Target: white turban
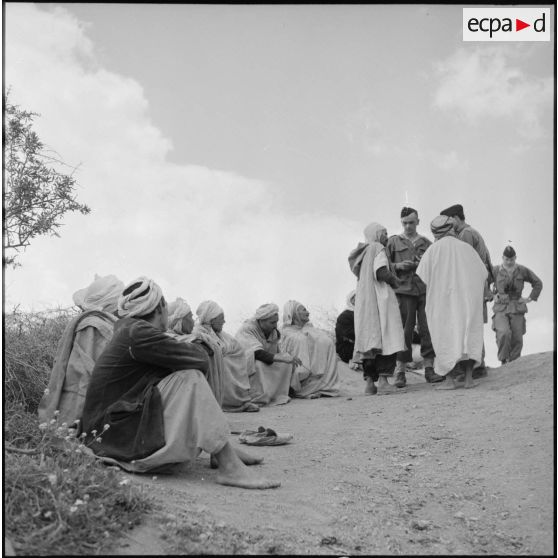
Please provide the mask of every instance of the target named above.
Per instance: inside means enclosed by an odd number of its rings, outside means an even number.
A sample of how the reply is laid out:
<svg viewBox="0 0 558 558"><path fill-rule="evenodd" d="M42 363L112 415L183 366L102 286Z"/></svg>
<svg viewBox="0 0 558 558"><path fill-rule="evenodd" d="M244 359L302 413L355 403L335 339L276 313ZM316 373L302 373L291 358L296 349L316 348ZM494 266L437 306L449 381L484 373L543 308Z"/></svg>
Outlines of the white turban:
<svg viewBox="0 0 558 558"><path fill-rule="evenodd" d="M110 313L114 313L117 309L118 300L124 289L124 283L113 275L102 277L95 274L95 280L87 287L77 291L73 294L73 300L75 304L85 311L92 310L104 311Z"/></svg>
<svg viewBox="0 0 558 558"><path fill-rule="evenodd" d="M356 294L356 290L353 290L347 295L346 300L346 309L354 311L355 309L355 302L353 298Z"/></svg>
<svg viewBox="0 0 558 558"><path fill-rule="evenodd" d="M272 303L267 303L269 304L264 304L259 307L256 311L254 318L257 319L265 319L269 318L275 314L279 314L279 309L277 305Z"/></svg>
<svg viewBox="0 0 558 558"><path fill-rule="evenodd" d="M380 242L380 237L381 239L382 233L387 229L383 225L376 223L370 223L364 230L364 234L365 238L368 243L376 242Z"/></svg>
<svg viewBox="0 0 558 558"><path fill-rule="evenodd" d="M142 276L131 282L127 286L124 290L128 289L133 284L139 283L138 287L126 295L122 294L118 301L118 313L120 317L130 317L146 315L152 312L158 305L163 295L160 287L151 279Z"/></svg>
<svg viewBox="0 0 558 558"><path fill-rule="evenodd" d="M209 324L211 320L224 313L223 309L215 302L210 300L201 302L196 311L197 316L199 320L200 324Z"/></svg>
<svg viewBox="0 0 558 558"><path fill-rule="evenodd" d="M191 313L191 308L182 298L178 297L176 300L168 305L168 328L180 334L184 333L182 329L182 319L190 313Z"/></svg>
<svg viewBox="0 0 558 558"><path fill-rule="evenodd" d="M294 316L295 316L296 312L299 307L304 306L299 302L294 300L290 300L284 305L283 312L283 325L285 326L292 325Z"/></svg>
<svg viewBox="0 0 558 558"><path fill-rule="evenodd" d="M432 233L436 235L444 235L453 230L453 219L445 215L439 215L432 220L430 225Z"/></svg>

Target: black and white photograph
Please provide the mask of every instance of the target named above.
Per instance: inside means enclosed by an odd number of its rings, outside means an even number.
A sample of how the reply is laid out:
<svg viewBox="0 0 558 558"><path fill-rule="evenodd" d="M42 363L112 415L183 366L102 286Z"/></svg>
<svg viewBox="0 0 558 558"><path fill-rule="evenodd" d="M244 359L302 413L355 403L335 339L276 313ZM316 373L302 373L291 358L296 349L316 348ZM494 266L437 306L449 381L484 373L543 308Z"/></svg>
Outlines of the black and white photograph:
<svg viewBox="0 0 558 558"><path fill-rule="evenodd" d="M555 555L556 199L556 4L250 4L7 2L3 3L3 201L4 555L51 555Z"/></svg>

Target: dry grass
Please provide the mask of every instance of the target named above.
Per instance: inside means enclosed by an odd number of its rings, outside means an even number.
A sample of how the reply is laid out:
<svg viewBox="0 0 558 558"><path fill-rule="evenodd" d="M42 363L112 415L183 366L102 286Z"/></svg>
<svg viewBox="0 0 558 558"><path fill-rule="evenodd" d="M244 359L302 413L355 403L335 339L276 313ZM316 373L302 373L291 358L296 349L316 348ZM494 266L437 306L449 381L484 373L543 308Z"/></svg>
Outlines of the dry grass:
<svg viewBox="0 0 558 558"><path fill-rule="evenodd" d="M15 312L5 317L5 329L4 468L4 514L5 536L11 541L17 555L87 555L104 553L114 545L114 539L138 523L151 504L139 488L130 486L127 476L116 468L106 467L78 440L73 437L73 430L57 423L39 425L36 410L48 381L58 343L67 324L76 313L71 310L59 310L53 313L27 314Z"/></svg>
<svg viewBox="0 0 558 558"><path fill-rule="evenodd" d="M9 404L23 404L26 410L32 413L36 412L40 400L47 385L59 341L69 321L78 313L74 309L59 309L51 312L31 313L18 312L17 309L4 317L4 377L5 401Z"/></svg>

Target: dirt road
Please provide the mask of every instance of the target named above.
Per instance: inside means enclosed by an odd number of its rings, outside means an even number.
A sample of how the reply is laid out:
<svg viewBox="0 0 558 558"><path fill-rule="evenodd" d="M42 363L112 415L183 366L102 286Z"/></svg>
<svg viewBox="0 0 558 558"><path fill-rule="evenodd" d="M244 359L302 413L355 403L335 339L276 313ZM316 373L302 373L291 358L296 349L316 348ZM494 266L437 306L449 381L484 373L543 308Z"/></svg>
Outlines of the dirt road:
<svg viewBox="0 0 558 558"><path fill-rule="evenodd" d="M553 354L543 353L524 357L501 368L492 368L476 389L437 392L418 374L408 373L408 388L387 396L363 396L364 383L360 374L339 363L344 395L333 399L293 400L287 405L263 409L258 413L226 414L233 432L264 426L295 434L292 443L284 446L245 448L266 459L258 468L264 475L280 479L283 485L276 490L252 491L216 485L207 454L202 454L195 464L170 476L135 476L129 477L157 499L161 508L144 525L127 534L113 551L120 554L184 554L188 553L247 554L510 554L553 555L554 495ZM233 444L238 445L238 435L232 435Z"/></svg>

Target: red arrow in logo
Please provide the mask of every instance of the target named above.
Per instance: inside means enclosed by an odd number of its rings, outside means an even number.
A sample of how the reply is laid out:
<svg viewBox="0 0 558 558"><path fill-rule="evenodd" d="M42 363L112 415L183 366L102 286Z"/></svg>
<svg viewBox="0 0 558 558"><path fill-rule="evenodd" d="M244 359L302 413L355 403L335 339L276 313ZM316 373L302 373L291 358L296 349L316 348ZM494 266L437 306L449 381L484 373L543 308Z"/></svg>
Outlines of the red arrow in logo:
<svg viewBox="0 0 558 558"><path fill-rule="evenodd" d="M525 22L521 20L516 18L516 31L519 31L526 28L530 26L530 24L526 23Z"/></svg>

